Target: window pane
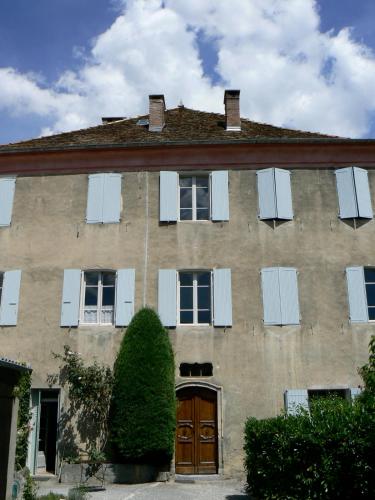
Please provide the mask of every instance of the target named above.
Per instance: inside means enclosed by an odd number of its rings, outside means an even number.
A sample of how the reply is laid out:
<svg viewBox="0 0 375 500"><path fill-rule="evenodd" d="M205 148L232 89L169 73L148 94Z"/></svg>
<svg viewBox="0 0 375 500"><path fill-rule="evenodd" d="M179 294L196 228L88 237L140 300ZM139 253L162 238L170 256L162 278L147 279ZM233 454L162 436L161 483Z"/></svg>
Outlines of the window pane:
<svg viewBox="0 0 375 500"><path fill-rule="evenodd" d="M180 376L190 376L190 365L186 363L181 363L180 366Z"/></svg>
<svg viewBox="0 0 375 500"><path fill-rule="evenodd" d="M88 309L84 311L84 322L87 323L97 323L97 310L95 309Z"/></svg>
<svg viewBox="0 0 375 500"><path fill-rule="evenodd" d="M375 284L375 269L373 268L365 268L364 272L365 278L365 282L374 282Z"/></svg>
<svg viewBox="0 0 375 500"><path fill-rule="evenodd" d="M101 312L101 322L104 323L113 323L114 315L113 307L106 307L108 308L103 308Z"/></svg>
<svg viewBox="0 0 375 500"><path fill-rule="evenodd" d="M211 273L209 272L202 272L204 273L199 273L197 277L198 279L198 285L210 285L210 279Z"/></svg>
<svg viewBox="0 0 375 500"><path fill-rule="evenodd" d="M0 287L2 287L3 283L3 275L4 277L3 273L0 273Z"/></svg>
<svg viewBox="0 0 375 500"><path fill-rule="evenodd" d="M210 311L198 311L198 323L210 323L211 321L211 316Z"/></svg>
<svg viewBox="0 0 375 500"><path fill-rule="evenodd" d="M209 209L197 209L197 220L208 220L209 218Z"/></svg>
<svg viewBox="0 0 375 500"><path fill-rule="evenodd" d="M192 209L181 209L180 212L180 220L192 220Z"/></svg>
<svg viewBox="0 0 375 500"><path fill-rule="evenodd" d="M113 306L114 304L115 291L114 287L103 287L103 306Z"/></svg>
<svg viewBox="0 0 375 500"><path fill-rule="evenodd" d="M191 364L191 376L200 376L201 374L201 365L197 363L193 363L195 364Z"/></svg>
<svg viewBox="0 0 375 500"><path fill-rule="evenodd" d="M183 208L191 208L192 206L192 189L188 188L184 188L180 189L180 207Z"/></svg>
<svg viewBox="0 0 375 500"><path fill-rule="evenodd" d="M86 287L85 292L85 305L89 305L93 306L94 304L96 307L97 303L98 289L97 287Z"/></svg>
<svg viewBox="0 0 375 500"><path fill-rule="evenodd" d="M99 280L99 272L85 272L84 277L85 277L85 281L87 285L97 285Z"/></svg>
<svg viewBox="0 0 375 500"><path fill-rule="evenodd" d="M192 177L180 177L180 179L179 183L181 187L192 187Z"/></svg>
<svg viewBox="0 0 375 500"><path fill-rule="evenodd" d="M193 287L181 287L180 290L180 309L192 309L193 307Z"/></svg>
<svg viewBox="0 0 375 500"><path fill-rule="evenodd" d="M200 188L196 190L196 196L197 208L208 208L209 204L209 198L208 189L204 189Z"/></svg>
<svg viewBox="0 0 375 500"><path fill-rule="evenodd" d="M179 273L180 285L185 286L192 286L193 284L193 274L191 273L185 272L181 272Z"/></svg>
<svg viewBox="0 0 375 500"><path fill-rule="evenodd" d="M105 285L114 285L115 283L115 273L111 272L109 273L103 273L102 276L102 284Z"/></svg>
<svg viewBox="0 0 375 500"><path fill-rule="evenodd" d="M185 324L189 324L193 323L193 311L181 311L180 314L180 323Z"/></svg>
<svg viewBox="0 0 375 500"><path fill-rule="evenodd" d="M366 287L367 300L368 306L375 306L375 284L367 284Z"/></svg>
<svg viewBox="0 0 375 500"><path fill-rule="evenodd" d="M208 189L208 184L209 180L207 176L205 177L197 177L196 180L196 186L199 187L204 187Z"/></svg>
<svg viewBox="0 0 375 500"><path fill-rule="evenodd" d="M369 320L375 320L375 308L370 307L368 310Z"/></svg>
<svg viewBox="0 0 375 500"><path fill-rule="evenodd" d="M210 309L210 288L208 287L198 287L198 309Z"/></svg>

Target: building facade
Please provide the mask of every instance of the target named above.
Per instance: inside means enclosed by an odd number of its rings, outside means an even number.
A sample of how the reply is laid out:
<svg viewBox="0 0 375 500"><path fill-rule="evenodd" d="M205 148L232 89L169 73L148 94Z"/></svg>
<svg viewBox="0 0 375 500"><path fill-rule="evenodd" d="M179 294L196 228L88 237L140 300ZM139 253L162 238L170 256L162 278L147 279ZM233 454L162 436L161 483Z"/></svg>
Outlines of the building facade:
<svg viewBox="0 0 375 500"><path fill-rule="evenodd" d="M292 412L296 402L305 405L317 391L334 391L348 399L357 393L360 380L356 369L367 361L375 314L375 234L371 200L375 199L375 141L346 139L288 130L239 119L239 91L225 91L225 115L190 110L182 106L165 112L164 96L150 96L150 114L132 119L108 118L98 127L0 147L0 267L1 273L0 340L2 355L28 362L33 368L33 422L28 459L32 472L57 470L57 420L65 399L59 387L48 385L47 377L58 370L52 352L62 352L65 343L87 360L112 365L131 315L144 304L156 308L169 333L176 357L176 393L179 400L174 467L178 473L220 473L230 476L243 472L243 427L247 416L262 418L276 415L285 407Z"/></svg>

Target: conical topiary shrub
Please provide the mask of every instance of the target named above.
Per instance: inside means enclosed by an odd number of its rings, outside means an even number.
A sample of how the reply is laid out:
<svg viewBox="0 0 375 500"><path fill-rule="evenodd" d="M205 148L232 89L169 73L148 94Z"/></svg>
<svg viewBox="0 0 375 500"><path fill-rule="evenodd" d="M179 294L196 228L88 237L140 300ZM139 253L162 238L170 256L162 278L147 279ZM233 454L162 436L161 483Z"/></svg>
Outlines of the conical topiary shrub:
<svg viewBox="0 0 375 500"><path fill-rule="evenodd" d="M167 331L163 327L157 314L151 308L144 308L135 314L127 330L122 342L114 368L114 385L112 401L111 422L111 430L112 442L121 460L128 462L167 463L173 456L176 413L175 391L174 384L174 357Z"/></svg>

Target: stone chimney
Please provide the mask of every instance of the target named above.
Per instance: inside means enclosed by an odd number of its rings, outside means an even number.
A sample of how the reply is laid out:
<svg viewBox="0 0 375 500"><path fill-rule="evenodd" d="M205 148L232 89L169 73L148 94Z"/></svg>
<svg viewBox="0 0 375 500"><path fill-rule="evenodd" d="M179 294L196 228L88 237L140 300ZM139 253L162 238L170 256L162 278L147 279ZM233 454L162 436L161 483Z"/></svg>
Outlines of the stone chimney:
<svg viewBox="0 0 375 500"><path fill-rule="evenodd" d="M241 131L240 106L240 100L239 98L240 94L240 90L225 90L224 97L225 110L226 124L226 131Z"/></svg>
<svg viewBox="0 0 375 500"><path fill-rule="evenodd" d="M156 132L161 132L165 124L165 104L164 95L149 95L149 131Z"/></svg>

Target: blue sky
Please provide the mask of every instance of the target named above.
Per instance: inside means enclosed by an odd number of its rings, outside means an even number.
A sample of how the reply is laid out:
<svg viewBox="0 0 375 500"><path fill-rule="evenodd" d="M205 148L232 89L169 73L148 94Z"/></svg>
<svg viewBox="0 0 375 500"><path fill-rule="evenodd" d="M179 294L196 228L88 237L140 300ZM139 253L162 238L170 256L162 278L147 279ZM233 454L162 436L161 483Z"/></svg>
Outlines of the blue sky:
<svg viewBox="0 0 375 500"><path fill-rule="evenodd" d="M235 13L229 20L225 0L168 0L128 0L2 0L0 22L0 88L5 89L0 99L2 122L0 129L0 143L14 142L26 138L98 124L102 115L132 115L147 112L147 93L164 92L170 108L181 100L192 107L216 111L221 111L223 88L241 87L241 108L244 116L269 123L354 137L375 137L375 101L370 92L375 93L375 29L375 2L371 0L261 0L231 0ZM269 68L272 68L272 84L267 82ZM240 24L247 17L255 23ZM163 59L158 66L158 54Z"/></svg>

